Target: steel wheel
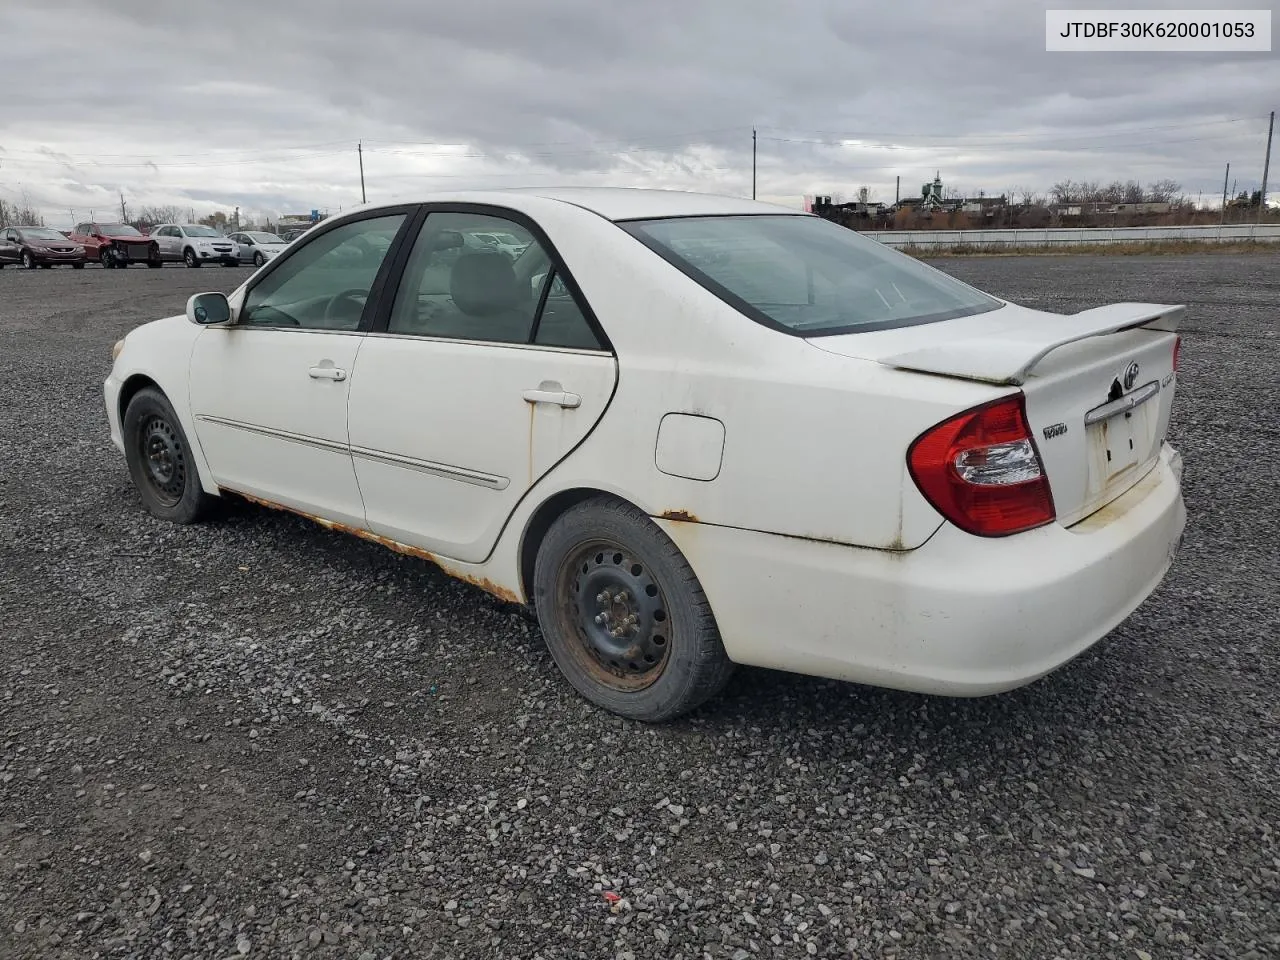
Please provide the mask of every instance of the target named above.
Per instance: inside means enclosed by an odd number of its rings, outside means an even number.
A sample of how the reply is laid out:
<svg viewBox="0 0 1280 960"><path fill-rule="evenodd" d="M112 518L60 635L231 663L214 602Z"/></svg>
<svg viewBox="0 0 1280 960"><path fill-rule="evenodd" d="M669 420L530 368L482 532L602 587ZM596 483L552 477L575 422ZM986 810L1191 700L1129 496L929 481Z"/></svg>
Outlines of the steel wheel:
<svg viewBox="0 0 1280 960"><path fill-rule="evenodd" d="M145 475L157 499L165 506L176 506L186 490L187 470L186 455L181 437L163 417L153 414L143 419L139 425L137 441L140 455L146 467Z"/></svg>
<svg viewBox="0 0 1280 960"><path fill-rule="evenodd" d="M533 574L533 597L541 629L551 655L568 681L587 699L619 715L648 722L661 722L691 710L722 689L733 671L708 602L692 569L675 544L641 509L614 498L598 495L571 506L550 525L538 548Z"/></svg>
<svg viewBox="0 0 1280 960"><path fill-rule="evenodd" d="M665 595L649 570L622 545L608 540L597 540L581 545L561 566L558 577L557 609L565 628L579 640L581 665L601 683L621 691L639 690L651 684L659 677L668 659L670 626Z"/></svg>

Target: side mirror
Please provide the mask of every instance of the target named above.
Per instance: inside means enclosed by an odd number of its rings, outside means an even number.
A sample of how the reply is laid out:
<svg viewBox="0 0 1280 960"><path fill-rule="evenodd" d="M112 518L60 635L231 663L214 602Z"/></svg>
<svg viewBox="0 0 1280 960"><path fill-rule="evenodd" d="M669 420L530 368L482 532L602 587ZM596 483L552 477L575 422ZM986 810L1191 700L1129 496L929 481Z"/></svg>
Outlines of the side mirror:
<svg viewBox="0 0 1280 960"><path fill-rule="evenodd" d="M228 322L231 318L231 311L229 301L225 294L214 292L193 295L187 302L186 315L189 321L198 325L208 325Z"/></svg>

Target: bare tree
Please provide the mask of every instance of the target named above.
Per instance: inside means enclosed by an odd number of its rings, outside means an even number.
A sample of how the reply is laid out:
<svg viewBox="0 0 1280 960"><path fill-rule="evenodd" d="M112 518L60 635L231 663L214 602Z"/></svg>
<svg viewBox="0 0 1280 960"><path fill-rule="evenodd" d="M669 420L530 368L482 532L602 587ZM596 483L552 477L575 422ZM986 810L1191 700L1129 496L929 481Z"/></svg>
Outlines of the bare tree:
<svg viewBox="0 0 1280 960"><path fill-rule="evenodd" d="M1050 193L1054 201L1059 204L1066 204L1081 201L1080 186L1073 181L1067 179L1056 183L1050 188Z"/></svg>
<svg viewBox="0 0 1280 960"><path fill-rule="evenodd" d="M1124 186L1123 202L1128 203L1141 203L1145 198L1145 192L1140 182L1136 180L1129 180Z"/></svg>
<svg viewBox="0 0 1280 960"><path fill-rule="evenodd" d="M1082 181L1078 184L1081 201L1095 203L1099 201L1101 197L1103 189L1098 180Z"/></svg>
<svg viewBox="0 0 1280 960"><path fill-rule="evenodd" d="M1102 189L1100 199L1105 202L1116 204L1123 202L1125 194L1125 186L1120 180L1115 180Z"/></svg>
<svg viewBox="0 0 1280 960"><path fill-rule="evenodd" d="M1147 197L1150 202L1156 202L1160 203L1173 202L1181 198L1182 184L1167 178L1153 182L1147 189Z"/></svg>
<svg viewBox="0 0 1280 960"><path fill-rule="evenodd" d="M25 196L17 203L8 203L0 198L0 227L15 226L45 226L45 221L41 214L32 204L29 198Z"/></svg>
<svg viewBox="0 0 1280 960"><path fill-rule="evenodd" d="M185 213L184 209L175 205L144 206L137 215L137 220L151 226L167 223L181 223L185 221Z"/></svg>

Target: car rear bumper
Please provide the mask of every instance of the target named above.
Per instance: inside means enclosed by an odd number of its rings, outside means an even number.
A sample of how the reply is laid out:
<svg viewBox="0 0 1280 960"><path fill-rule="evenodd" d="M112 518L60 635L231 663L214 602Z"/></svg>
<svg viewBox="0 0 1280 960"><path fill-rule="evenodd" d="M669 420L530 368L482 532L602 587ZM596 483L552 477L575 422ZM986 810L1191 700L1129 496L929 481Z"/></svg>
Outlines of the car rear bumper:
<svg viewBox="0 0 1280 960"><path fill-rule="evenodd" d="M1155 589L1171 564L1185 528L1180 455L1166 445L1152 470L1135 487L1071 529L1054 524L1007 538L977 538L947 524L919 549L898 552L866 549L694 523L658 520L690 561L712 606L729 656L740 663L940 695L981 696L1016 688L1038 679L1088 649L1121 622Z"/></svg>

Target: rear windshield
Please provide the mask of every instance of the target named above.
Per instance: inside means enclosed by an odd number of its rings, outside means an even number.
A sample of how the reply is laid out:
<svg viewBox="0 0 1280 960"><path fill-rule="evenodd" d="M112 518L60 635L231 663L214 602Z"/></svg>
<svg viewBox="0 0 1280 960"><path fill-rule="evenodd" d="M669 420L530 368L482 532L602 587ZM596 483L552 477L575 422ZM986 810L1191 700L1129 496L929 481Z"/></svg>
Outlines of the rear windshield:
<svg viewBox="0 0 1280 960"><path fill-rule="evenodd" d="M949 276L848 229L814 216L778 215L696 217L633 221L618 224L682 271L752 319L799 336L832 335L932 322L989 311L1003 304Z"/></svg>

